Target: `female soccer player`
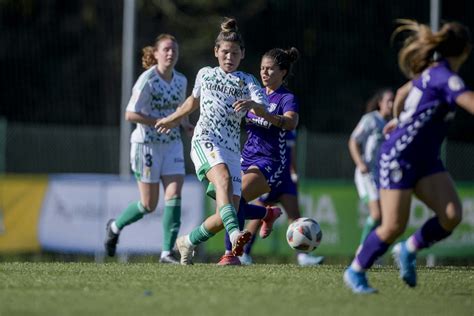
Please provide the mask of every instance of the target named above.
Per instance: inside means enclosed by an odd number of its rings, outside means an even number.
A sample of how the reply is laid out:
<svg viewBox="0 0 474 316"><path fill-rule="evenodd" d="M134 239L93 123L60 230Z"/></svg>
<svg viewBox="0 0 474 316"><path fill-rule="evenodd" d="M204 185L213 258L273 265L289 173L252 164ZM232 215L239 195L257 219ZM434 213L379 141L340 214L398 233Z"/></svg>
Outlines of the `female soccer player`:
<svg viewBox="0 0 474 316"><path fill-rule="evenodd" d="M184 102L186 94L187 80L181 73L177 72L174 68L178 60L179 53L177 40L174 36L167 34L161 34L156 39L153 47L149 46L143 49L142 65L147 70L141 74L134 86L132 96L126 109L126 120L137 124L131 136L131 167L136 177L140 194L140 201L131 204L115 219L109 220L106 227L106 233L105 248L109 256L114 256L120 233L123 228L139 220L145 215L154 211L158 203L160 179L164 187L165 206L163 216L163 247L160 262L179 264L170 251L174 245L180 227L181 205L181 192L185 171L184 166L183 145L181 139L179 128L173 128L169 134L158 134L154 127L157 121L173 112ZM186 119L184 121L187 129L192 128Z"/></svg>
<svg viewBox="0 0 474 316"><path fill-rule="evenodd" d="M215 56L218 60L220 66L214 68L204 67L198 73L192 94L176 112L157 122L155 126L159 132L166 133L179 123L180 119L200 107L200 115L192 141L191 157L195 166L198 178L202 181L209 181L208 194L216 196L216 213L205 220L203 224L196 228L188 235L180 236L176 243L181 256L181 264L192 264L193 251L197 245L207 240L224 227L229 234L232 244L232 251L234 255L241 255L245 244L250 239L251 235L248 231L241 231L238 226L237 213L241 194L240 149L240 122L248 110L252 109L257 114L266 113L267 101L256 79L251 75L237 70L239 65L245 54L243 38L237 29L236 19L226 18L221 25L221 31L217 37L214 48Z"/></svg>
<svg viewBox="0 0 474 316"><path fill-rule="evenodd" d="M296 130L286 132L286 147L288 158L290 162L290 168L285 169L282 179L282 184L277 188L272 190L267 194L262 195L259 199L255 201L255 205L268 206L272 206L279 204L283 207L287 215L289 223L301 217L301 214L298 201L298 178L296 160ZM261 220L253 220L248 223L247 228L252 234L252 239L244 246L244 254L239 258L242 264L248 265L254 263L250 253L256 238L256 233L261 224ZM324 256L313 256L307 253L301 252L297 252L297 263L301 266L312 266L321 264L324 260Z"/></svg>
<svg viewBox="0 0 474 316"><path fill-rule="evenodd" d="M352 158L356 166L354 179L359 196L362 201L368 205L369 211L369 215L366 220L360 242L361 246L368 234L376 227L380 224L381 214L378 187L378 164L377 160L380 147L384 139L383 130L385 126L391 117L394 96L391 89L384 88L376 92L367 104L366 112L361 119L352 133L348 143L349 150Z"/></svg>
<svg viewBox="0 0 474 316"><path fill-rule="evenodd" d="M268 219L264 218L260 231L260 235L263 239L269 235L273 222L281 213L281 209L270 207L265 208L245 203L257 198L266 193L275 198L283 198L285 209L289 215L290 221L300 217L296 193L296 185L291 179L290 171L291 153L287 148L287 136L289 132L295 129L298 123L298 103L295 95L285 88L284 83L291 72L292 65L298 59L299 53L295 47L287 50L276 48L270 50L264 54L261 61L260 74L264 86L263 91L267 95L270 105L269 112L258 116L250 111L246 118L247 123L246 127L248 136L242 154L242 168L243 174L241 208L244 212L245 218L250 219L261 218L265 215L272 220L268 224ZM226 252L219 262L220 265L240 265L239 259L231 255L230 243L226 235ZM257 229L253 227L254 236Z"/></svg>
<svg viewBox="0 0 474 316"><path fill-rule="evenodd" d="M457 72L469 55L471 48L469 30L464 26L455 22L444 24L439 32L432 33L428 26L409 20L401 20L402 25L395 30L395 35L403 31L411 32L399 53L399 64L402 71L411 81L398 90L394 105L394 112L397 123L395 128L381 147L379 165L380 174L382 221L381 225L370 233L350 266L344 273L344 282L356 293L372 293L377 291L368 285L365 271L371 267L376 258L384 254L388 248L404 231L408 220L412 194L416 196L434 211L435 215L406 240L395 245L392 251L400 269L400 278L411 287L416 286L416 253L449 236L462 219L462 207L453 182L440 159L440 148L445 135L448 121L453 118L457 104L474 115L474 92L467 90ZM433 61L435 53L440 57ZM404 107L403 111L398 107L401 103Z"/></svg>

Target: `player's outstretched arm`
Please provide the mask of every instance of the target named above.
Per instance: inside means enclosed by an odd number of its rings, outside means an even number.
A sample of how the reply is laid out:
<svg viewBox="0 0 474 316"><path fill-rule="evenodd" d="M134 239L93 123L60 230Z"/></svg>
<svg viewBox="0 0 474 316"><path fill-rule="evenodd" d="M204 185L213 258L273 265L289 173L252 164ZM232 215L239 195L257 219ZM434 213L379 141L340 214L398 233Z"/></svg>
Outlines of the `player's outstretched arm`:
<svg viewBox="0 0 474 316"><path fill-rule="evenodd" d="M188 115L194 111L199 107L199 98L194 98L191 94L186 100L180 107L178 107L176 111L170 115L164 118L157 120L155 124L155 127L159 133L170 133L171 129L177 126L181 123L181 119Z"/></svg>
<svg viewBox="0 0 474 316"><path fill-rule="evenodd" d="M398 118L400 114L404 108L405 101L412 87L412 83L413 82L409 81L399 88L396 93L393 104L392 114L393 118L384 126L383 133L387 134L394 130L398 123Z"/></svg>
<svg viewBox="0 0 474 316"><path fill-rule="evenodd" d="M413 82L409 81L406 83L398 89L397 90L396 94L394 99L392 112L394 118L398 118L400 114L403 110L404 108L404 104L407 97L411 88L412 88L412 83Z"/></svg>
<svg viewBox="0 0 474 316"><path fill-rule="evenodd" d="M125 119L130 122L134 123L138 123L146 125L152 126L156 123L156 119L142 114L137 112L127 111L125 113Z"/></svg>

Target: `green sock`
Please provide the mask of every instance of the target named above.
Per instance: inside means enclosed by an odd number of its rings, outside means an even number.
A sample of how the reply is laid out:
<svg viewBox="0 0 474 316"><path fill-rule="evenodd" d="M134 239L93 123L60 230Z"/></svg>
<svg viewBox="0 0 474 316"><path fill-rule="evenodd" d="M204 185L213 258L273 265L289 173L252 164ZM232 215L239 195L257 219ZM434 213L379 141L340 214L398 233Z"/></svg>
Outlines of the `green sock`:
<svg viewBox="0 0 474 316"><path fill-rule="evenodd" d="M208 240L210 238L214 236L215 234L209 231L205 228L204 223L197 227L189 234L189 238L191 242L193 245L197 245Z"/></svg>
<svg viewBox="0 0 474 316"><path fill-rule="evenodd" d="M225 228L229 235L234 231L239 229L237 215L237 213L235 209L232 205L233 204L226 204L219 209L219 213L222 220Z"/></svg>
<svg viewBox="0 0 474 316"><path fill-rule="evenodd" d="M364 244L363 243L371 231L377 227L380 223L380 221L376 221L369 215L367 218L363 228L363 231L361 237L360 244Z"/></svg>
<svg viewBox="0 0 474 316"><path fill-rule="evenodd" d="M172 248L177 238L181 222L180 223L181 211L181 198L172 198L172 199L165 201L165 205L163 217L163 233L164 231L163 250L165 251L171 251Z"/></svg>
<svg viewBox="0 0 474 316"><path fill-rule="evenodd" d="M120 214L120 215L115 221L116 224L119 229L121 229L126 226L135 222L142 218L145 214L150 212L140 203L142 202L135 202L131 204Z"/></svg>

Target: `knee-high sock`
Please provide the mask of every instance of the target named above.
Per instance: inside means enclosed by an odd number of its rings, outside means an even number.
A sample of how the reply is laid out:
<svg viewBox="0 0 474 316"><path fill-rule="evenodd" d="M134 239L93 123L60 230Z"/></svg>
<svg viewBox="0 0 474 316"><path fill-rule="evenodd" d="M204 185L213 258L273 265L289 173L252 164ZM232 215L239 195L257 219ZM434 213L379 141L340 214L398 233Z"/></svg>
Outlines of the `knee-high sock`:
<svg viewBox="0 0 474 316"><path fill-rule="evenodd" d="M142 204L141 202L133 202L123 211L115 221L116 226L120 229L137 221L142 218L145 214L151 212L145 208Z"/></svg>
<svg viewBox="0 0 474 316"><path fill-rule="evenodd" d="M165 206L164 210L162 223L164 236L163 241L163 251L171 251L172 248L177 238L181 222L180 223L181 213L181 198L173 198L165 201Z"/></svg>
<svg viewBox="0 0 474 316"><path fill-rule="evenodd" d="M363 244L361 249L354 260L352 266L359 266L363 270L369 269L372 266L376 259L385 253L390 245L382 241L377 235L374 229L367 237Z"/></svg>
<svg viewBox="0 0 474 316"><path fill-rule="evenodd" d="M219 210L219 213L226 231L231 235L234 231L239 229L239 225L236 211L232 204L225 204L227 205L223 205Z"/></svg>
<svg viewBox="0 0 474 316"><path fill-rule="evenodd" d="M239 208L239 212L244 210L245 218L246 219L261 219L265 217L266 213L266 208L262 206L255 205L247 203L247 201L242 197L240 200Z"/></svg>
<svg viewBox="0 0 474 316"><path fill-rule="evenodd" d="M248 255L250 254L252 247L256 239L256 234L253 234L251 239L246 245L245 243L244 249L244 253Z"/></svg>
<svg viewBox="0 0 474 316"><path fill-rule="evenodd" d="M244 229L245 221L245 208L240 208L239 206L239 211L237 212L237 216L239 228L239 230L243 230ZM227 231L225 233L225 248L227 251L231 251L232 247L232 244L230 240L230 237Z"/></svg>
<svg viewBox="0 0 474 316"><path fill-rule="evenodd" d="M197 245L208 240L210 238L214 236L215 234L209 231L205 228L204 223L194 229L193 230L189 235L189 239L192 245Z"/></svg>
<svg viewBox="0 0 474 316"><path fill-rule="evenodd" d="M452 232L445 230L440 224L438 217L433 217L425 222L423 226L420 228L409 238L413 243L415 247L415 250L418 250L432 246L435 243L448 237Z"/></svg>

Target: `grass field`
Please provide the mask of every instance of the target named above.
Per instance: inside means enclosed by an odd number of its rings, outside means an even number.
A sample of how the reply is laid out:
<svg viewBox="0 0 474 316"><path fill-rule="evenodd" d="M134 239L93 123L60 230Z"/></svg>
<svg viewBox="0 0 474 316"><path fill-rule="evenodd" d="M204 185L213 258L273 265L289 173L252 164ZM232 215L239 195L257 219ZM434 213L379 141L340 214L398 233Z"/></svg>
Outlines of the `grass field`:
<svg viewBox="0 0 474 316"><path fill-rule="evenodd" d="M378 315L456 315L474 315L474 267L455 267L419 268L419 286L414 289L407 288L398 278L397 270L392 267L375 268L370 274L371 284L380 290L379 294L368 296L356 296L343 286L342 277L343 265L325 265L317 267L299 267L295 265L262 264L245 267L219 267L213 264L197 264L193 266L172 266L153 263L32 263L14 263L0 263L0 315L190 315Z"/></svg>

